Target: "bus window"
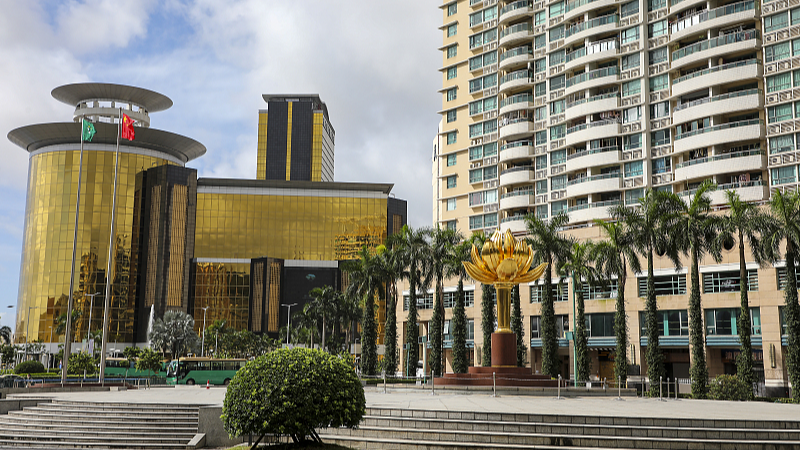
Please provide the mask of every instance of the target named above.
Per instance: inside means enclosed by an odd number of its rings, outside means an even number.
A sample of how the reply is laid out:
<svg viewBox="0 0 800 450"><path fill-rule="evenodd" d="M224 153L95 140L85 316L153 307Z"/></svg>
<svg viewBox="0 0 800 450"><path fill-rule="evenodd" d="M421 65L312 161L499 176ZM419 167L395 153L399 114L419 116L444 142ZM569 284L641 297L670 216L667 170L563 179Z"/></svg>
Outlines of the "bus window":
<svg viewBox="0 0 800 450"><path fill-rule="evenodd" d="M213 361L212 364L212 370L217 371L224 370L223 367L223 362L219 361Z"/></svg>

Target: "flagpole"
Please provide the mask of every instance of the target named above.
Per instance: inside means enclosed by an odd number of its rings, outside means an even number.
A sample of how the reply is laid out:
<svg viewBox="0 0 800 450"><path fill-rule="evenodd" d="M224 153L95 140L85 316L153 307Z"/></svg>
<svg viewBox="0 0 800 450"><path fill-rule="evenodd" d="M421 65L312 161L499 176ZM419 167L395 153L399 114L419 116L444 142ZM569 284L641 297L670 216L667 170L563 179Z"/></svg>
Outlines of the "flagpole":
<svg viewBox="0 0 800 450"><path fill-rule="evenodd" d="M108 335L110 311L111 287L113 280L111 273L113 265L112 262L115 237L115 229L116 207L118 178L119 164L119 156L120 140L123 118L122 109L120 106L119 114L115 162L114 189L113 192L111 225L107 263L106 278L107 277L104 304L104 314L102 340L100 360L100 372L99 381L101 385L104 385L104 380L106 356L106 348L108 339Z"/></svg>
<svg viewBox="0 0 800 450"><path fill-rule="evenodd" d="M66 383L67 379L69 357L71 353L72 312L74 299L73 297L76 257L77 238L78 232L80 199L82 175L82 163L83 153L85 117L81 117L81 132L79 160L79 168L77 188L77 195L75 213L74 229L72 250L71 271L65 330L65 340L62 358L62 364L61 382L62 386ZM26 342L28 338L26 335Z"/></svg>

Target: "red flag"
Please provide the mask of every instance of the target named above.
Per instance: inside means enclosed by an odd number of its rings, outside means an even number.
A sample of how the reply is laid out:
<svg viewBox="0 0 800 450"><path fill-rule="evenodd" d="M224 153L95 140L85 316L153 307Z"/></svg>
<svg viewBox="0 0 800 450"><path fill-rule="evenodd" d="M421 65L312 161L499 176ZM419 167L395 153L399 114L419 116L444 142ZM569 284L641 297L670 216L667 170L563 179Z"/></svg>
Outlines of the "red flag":
<svg viewBox="0 0 800 450"><path fill-rule="evenodd" d="M129 140L134 140L135 134L133 125L133 121L130 117L123 113L123 119L121 127L121 138Z"/></svg>

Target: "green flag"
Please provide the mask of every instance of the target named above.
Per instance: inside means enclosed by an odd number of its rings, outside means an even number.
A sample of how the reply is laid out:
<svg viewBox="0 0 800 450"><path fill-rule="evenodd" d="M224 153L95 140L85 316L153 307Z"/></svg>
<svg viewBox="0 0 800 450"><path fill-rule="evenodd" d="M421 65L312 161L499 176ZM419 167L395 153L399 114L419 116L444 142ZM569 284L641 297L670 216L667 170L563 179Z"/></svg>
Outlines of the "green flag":
<svg viewBox="0 0 800 450"><path fill-rule="evenodd" d="M83 120L82 135L82 139L85 141L91 142L93 137L96 132L95 128L91 122Z"/></svg>

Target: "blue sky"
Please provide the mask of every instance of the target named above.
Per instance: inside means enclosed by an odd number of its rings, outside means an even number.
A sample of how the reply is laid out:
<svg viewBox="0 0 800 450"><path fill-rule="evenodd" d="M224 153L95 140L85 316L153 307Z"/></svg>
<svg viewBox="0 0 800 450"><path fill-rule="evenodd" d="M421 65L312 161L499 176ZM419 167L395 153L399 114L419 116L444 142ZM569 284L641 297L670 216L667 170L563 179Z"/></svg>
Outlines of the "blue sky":
<svg viewBox="0 0 800 450"><path fill-rule="evenodd" d="M255 178L257 111L266 107L260 95L267 93L318 93L327 104L336 135L335 181L392 182L396 196L408 200L411 226L431 225L431 154L438 122L441 52L440 9L430 0L375 1L279 0L141 0L130 2L106 0L62 1L0 0L0 101L0 131L4 134L25 124L71 121L73 108L50 97L51 89L64 84L92 81L134 85L159 92L173 99L174 107L151 116L151 126L192 137L207 146L208 154L189 164L206 177ZM5 139L0 139L0 325L14 326L15 321L28 163L28 154Z"/></svg>

